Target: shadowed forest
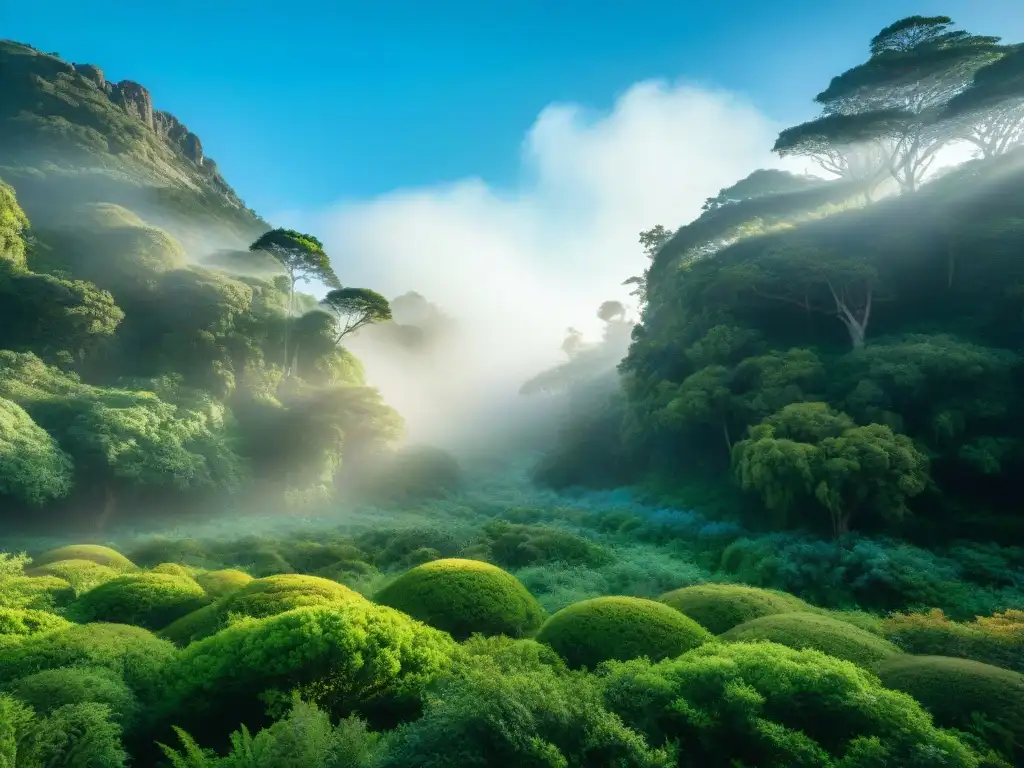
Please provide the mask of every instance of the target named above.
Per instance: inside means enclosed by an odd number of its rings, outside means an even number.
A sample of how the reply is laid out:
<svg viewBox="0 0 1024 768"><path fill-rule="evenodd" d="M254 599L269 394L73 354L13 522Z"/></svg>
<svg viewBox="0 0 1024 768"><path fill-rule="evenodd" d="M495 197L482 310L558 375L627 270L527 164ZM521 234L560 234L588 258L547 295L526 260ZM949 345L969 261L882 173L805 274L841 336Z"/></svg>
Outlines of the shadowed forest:
<svg viewBox="0 0 1024 768"><path fill-rule="evenodd" d="M374 382L374 365L421 383L437 359L451 360L467 319L410 288L397 297L352 284L317 235L274 226L245 206L193 133L138 84L11 40L0 46L0 768L416 768L514 766L533 768L1024 767L1024 522L1016 481L1024 471L1024 45L961 29L948 17L899 19L865 44L864 61L822 83L816 119L781 131L772 151L814 173L759 168L707 199L699 216L674 231L654 221L638 238L649 265L594 311L604 330L597 340L568 328L558 364L520 383L515 404L496 397L486 435L434 445L407 441L405 420ZM458 401L456 371L424 388L423 407Z"/></svg>

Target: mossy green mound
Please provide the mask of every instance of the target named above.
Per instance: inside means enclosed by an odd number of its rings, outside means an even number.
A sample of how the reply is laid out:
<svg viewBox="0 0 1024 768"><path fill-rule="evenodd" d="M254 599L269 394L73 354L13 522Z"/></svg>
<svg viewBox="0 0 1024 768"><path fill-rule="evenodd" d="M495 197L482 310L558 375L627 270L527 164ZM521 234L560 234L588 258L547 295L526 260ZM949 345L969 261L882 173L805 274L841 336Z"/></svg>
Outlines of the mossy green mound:
<svg viewBox="0 0 1024 768"><path fill-rule="evenodd" d="M148 570L152 573L162 574L176 576L182 578L195 580L193 574L188 568L176 563L161 563Z"/></svg>
<svg viewBox="0 0 1024 768"><path fill-rule="evenodd" d="M794 596L770 590L734 584L702 584L678 589L660 596L659 600L691 618L714 634L718 635L746 622L769 615L808 610L808 604Z"/></svg>
<svg viewBox="0 0 1024 768"><path fill-rule="evenodd" d="M45 610L57 609L68 606L76 597L75 591L67 581L53 576L14 576L0 580L0 607Z"/></svg>
<svg viewBox="0 0 1024 768"><path fill-rule="evenodd" d="M121 678L113 672L103 668L74 667L44 670L22 678L10 686L10 691L15 697L31 706L39 714L46 715L63 706L87 703L98 703L109 707L115 719L123 725L134 720L138 713L138 704L134 695Z"/></svg>
<svg viewBox="0 0 1024 768"><path fill-rule="evenodd" d="M235 569L225 569L198 574L195 579L211 597L219 598L238 590L253 581L253 577L242 571Z"/></svg>
<svg viewBox="0 0 1024 768"><path fill-rule="evenodd" d="M848 623L823 614L794 612L761 617L737 626L721 635L721 639L730 642L745 642L770 641L796 649L810 648L821 651L829 655L865 666L899 654L899 649L886 640Z"/></svg>
<svg viewBox="0 0 1024 768"><path fill-rule="evenodd" d="M544 611L536 600L515 577L494 565L480 561L460 559L442 559L422 564L405 573L375 595L376 601L401 611L434 627L448 632L457 639L465 639L475 633L521 637L531 634L544 621Z"/></svg>
<svg viewBox="0 0 1024 768"><path fill-rule="evenodd" d="M937 724L964 730L974 730L976 713L1013 735L1018 745L1019 757L1024 761L1024 674L972 660L941 656L918 656L904 654L878 663L872 668L886 687L904 692L912 696L931 712Z"/></svg>
<svg viewBox="0 0 1024 768"><path fill-rule="evenodd" d="M49 612L30 609L0 608L0 635L23 636L33 635L64 628L70 626L70 622L59 616Z"/></svg>
<svg viewBox="0 0 1024 768"><path fill-rule="evenodd" d="M655 661L676 656L712 640L714 636L695 621L663 603L640 598L615 596L589 599L567 606L548 619L537 634L537 640L549 645L572 667L592 668L606 660L626 660L645 657Z"/></svg>
<svg viewBox="0 0 1024 768"><path fill-rule="evenodd" d="M101 668L109 670L122 679L133 691L150 690L156 674L177 652L172 644L139 627L116 624L95 623L86 625L72 625L64 629L27 637L13 647L7 648L0 655L0 689L14 681L43 670L67 668Z"/></svg>
<svg viewBox="0 0 1024 768"><path fill-rule="evenodd" d="M213 635L227 624L231 617L264 618L300 607L335 604L354 600L365 601L362 596L341 584L315 576L295 574L282 574L252 580L213 603L179 618L162 629L160 635L181 645Z"/></svg>
<svg viewBox="0 0 1024 768"><path fill-rule="evenodd" d="M300 608L262 619L245 619L181 650L160 674L159 697L152 712L155 729L151 737L169 743L171 725L182 727L199 739L221 738L242 720L252 728L267 723L264 693L268 690L296 690L336 717L356 710L372 721L378 718L393 724L418 714L423 689L449 668L456 646L450 637L391 609L359 599L334 604Z"/></svg>
<svg viewBox="0 0 1024 768"><path fill-rule="evenodd" d="M108 566L97 563L90 560L74 559L57 561L38 567L32 568L25 573L30 576L53 576L67 581L75 591L76 595L80 595L99 585L118 577L121 572Z"/></svg>
<svg viewBox="0 0 1024 768"><path fill-rule="evenodd" d="M122 576L103 584L84 594L69 607L67 613L68 617L81 623L96 622L108 622L134 625L151 629L159 629L204 605L209 599L202 587L191 578L155 573L137 573Z"/></svg>
<svg viewBox="0 0 1024 768"><path fill-rule="evenodd" d="M125 571L134 569L135 565L123 555L108 547L97 545L81 544L66 546L51 550L33 558L33 567L38 567L65 560L85 560L112 568L119 571Z"/></svg>

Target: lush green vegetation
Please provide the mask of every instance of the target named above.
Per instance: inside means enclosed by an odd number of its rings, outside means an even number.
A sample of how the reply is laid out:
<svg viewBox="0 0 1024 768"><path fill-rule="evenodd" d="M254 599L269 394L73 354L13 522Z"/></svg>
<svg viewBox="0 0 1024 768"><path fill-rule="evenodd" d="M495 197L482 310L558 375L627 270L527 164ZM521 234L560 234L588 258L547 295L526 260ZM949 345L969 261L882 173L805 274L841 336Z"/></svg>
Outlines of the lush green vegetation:
<svg viewBox="0 0 1024 768"><path fill-rule="evenodd" d="M554 445L462 460L434 446L397 447L403 420L365 380L361 363L344 347L354 335L404 354L428 356L453 328L445 313L414 291L389 301L372 289L350 287L316 235L271 227L242 205L185 125L155 109L145 88L10 41L0 48L0 522L0 765L201 768L376 768L513 765L555 768L784 766L1002 768L1024 764L1024 534L1014 479L1024 467L1023 271L1017 267L1024 238L1024 87L1021 48L956 30L945 17L899 20L870 41L869 61L835 78L816 99L823 115L779 135L776 152L816 159L836 180L759 170L707 200L702 215L673 233L660 225L640 235L651 267L629 281L642 311L637 324L618 300L597 307L605 334L593 345L571 328L563 345L566 362L523 383L522 396L555 398L565 417ZM974 143L982 158L929 177L939 151L958 139Z"/></svg>

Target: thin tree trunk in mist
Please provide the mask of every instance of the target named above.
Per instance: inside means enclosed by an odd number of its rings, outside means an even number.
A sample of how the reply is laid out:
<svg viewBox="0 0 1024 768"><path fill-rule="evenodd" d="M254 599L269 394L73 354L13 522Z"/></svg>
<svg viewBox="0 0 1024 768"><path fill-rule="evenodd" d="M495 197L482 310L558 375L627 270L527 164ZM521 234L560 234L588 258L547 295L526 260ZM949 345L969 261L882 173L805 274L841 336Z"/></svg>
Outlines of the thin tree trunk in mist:
<svg viewBox="0 0 1024 768"><path fill-rule="evenodd" d="M96 530L102 532L116 513L117 499L116 493L110 485L104 487L104 504L103 509L96 522Z"/></svg>

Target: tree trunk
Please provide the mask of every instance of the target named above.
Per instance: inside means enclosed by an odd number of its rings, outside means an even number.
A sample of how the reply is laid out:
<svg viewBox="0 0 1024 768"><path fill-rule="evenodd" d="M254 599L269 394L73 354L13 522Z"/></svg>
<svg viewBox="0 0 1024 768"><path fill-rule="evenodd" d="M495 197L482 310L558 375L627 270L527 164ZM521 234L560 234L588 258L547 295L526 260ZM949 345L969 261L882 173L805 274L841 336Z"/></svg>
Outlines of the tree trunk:
<svg viewBox="0 0 1024 768"><path fill-rule="evenodd" d="M845 326L849 334L853 348L857 349L864 346L868 324L870 319L873 299L873 292L871 288L866 289L864 308L858 311L851 310L844 299L829 282L828 286L836 304L836 315Z"/></svg>
<svg viewBox="0 0 1024 768"><path fill-rule="evenodd" d="M110 485L104 487L104 504L103 509L96 522L96 527L97 531L102 532L113 517L116 511L117 501L116 493Z"/></svg>
<svg viewBox="0 0 1024 768"><path fill-rule="evenodd" d="M731 462L732 452L732 444L731 437L729 432L727 422L723 416L721 419L721 425L723 434Z"/></svg>
<svg viewBox="0 0 1024 768"><path fill-rule="evenodd" d="M294 289L295 281L292 277L290 280L289 301L285 319L284 332L284 373L286 378L290 377L289 358L288 351L290 331L290 326L292 318L294 301Z"/></svg>

